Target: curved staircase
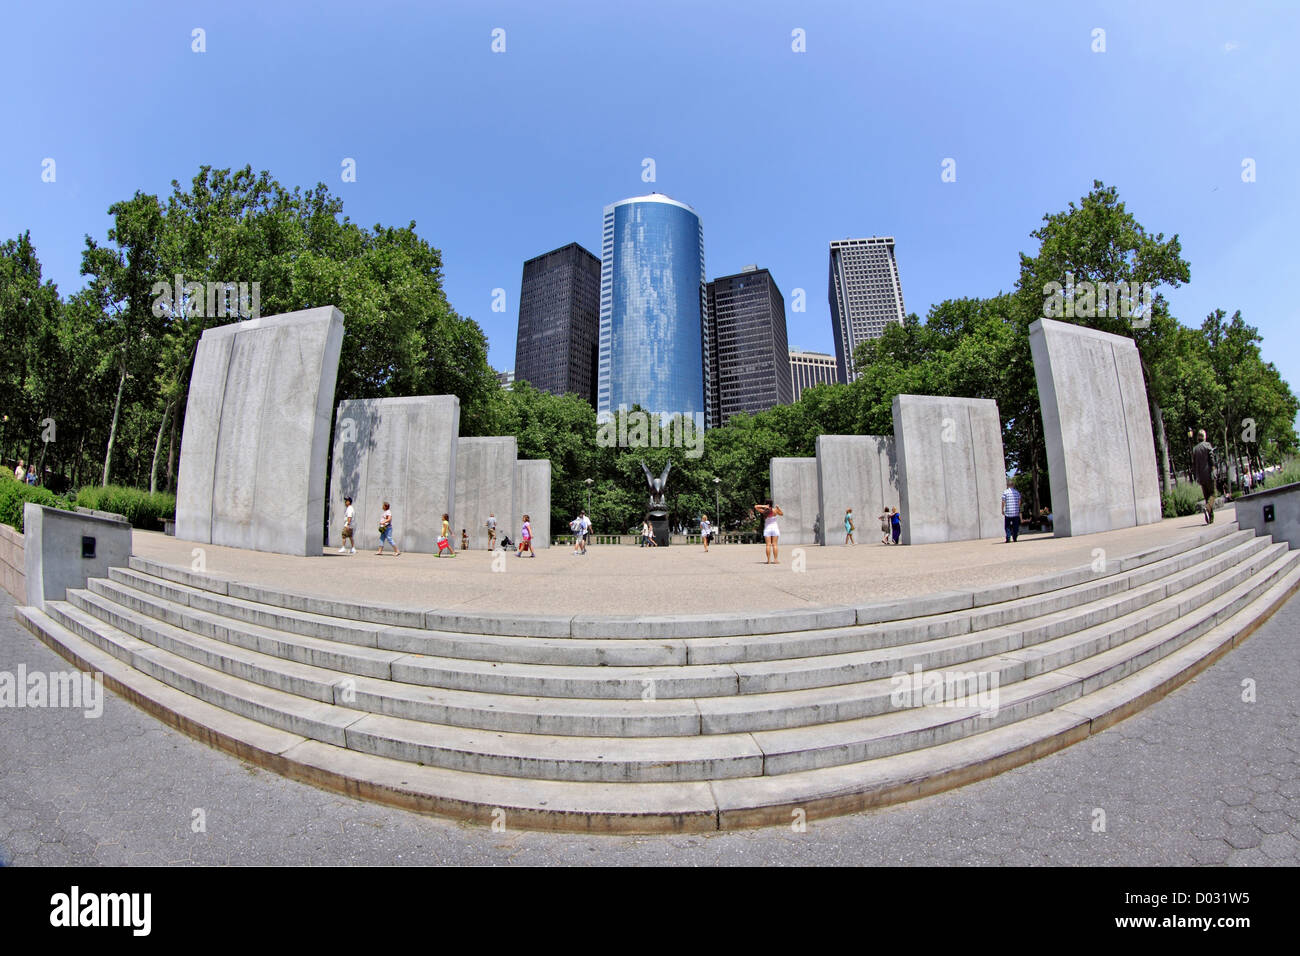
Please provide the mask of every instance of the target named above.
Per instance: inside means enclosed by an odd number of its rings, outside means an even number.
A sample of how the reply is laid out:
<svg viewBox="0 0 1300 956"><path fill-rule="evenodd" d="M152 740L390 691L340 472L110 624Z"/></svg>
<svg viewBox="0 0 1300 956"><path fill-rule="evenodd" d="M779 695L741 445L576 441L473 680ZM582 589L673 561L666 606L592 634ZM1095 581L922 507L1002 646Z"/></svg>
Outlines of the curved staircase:
<svg viewBox="0 0 1300 956"><path fill-rule="evenodd" d="M956 591L884 604L751 614L624 618L486 615L359 605L276 591L136 558L42 610L19 608L16 615L40 639L81 668L104 672L107 686L188 734L284 775L357 796L414 809L527 828L635 832L706 830L791 822L910 799L980 779L1052 752L1124 718L1193 676L1245 637L1300 587L1300 552L1227 524L1124 559L977 591Z"/></svg>

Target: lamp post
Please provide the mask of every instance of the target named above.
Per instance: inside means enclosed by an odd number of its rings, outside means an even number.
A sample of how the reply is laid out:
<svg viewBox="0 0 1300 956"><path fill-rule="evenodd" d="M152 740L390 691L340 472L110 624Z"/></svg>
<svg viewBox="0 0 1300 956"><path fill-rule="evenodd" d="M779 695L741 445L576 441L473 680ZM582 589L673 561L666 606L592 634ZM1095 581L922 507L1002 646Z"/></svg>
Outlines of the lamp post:
<svg viewBox="0 0 1300 956"><path fill-rule="evenodd" d="M720 478L716 477L712 478L715 485L715 520L720 533L723 529L720 512Z"/></svg>
<svg viewBox="0 0 1300 956"><path fill-rule="evenodd" d="M1189 483L1194 482L1195 478L1192 472L1193 466L1193 456L1192 456L1194 432L1189 427L1187 435L1189 446L1189 454L1188 477Z"/></svg>
<svg viewBox="0 0 1300 956"><path fill-rule="evenodd" d="M589 515L590 513L590 496L591 486L593 483L593 479L587 477L584 481L586 488L586 510Z"/></svg>

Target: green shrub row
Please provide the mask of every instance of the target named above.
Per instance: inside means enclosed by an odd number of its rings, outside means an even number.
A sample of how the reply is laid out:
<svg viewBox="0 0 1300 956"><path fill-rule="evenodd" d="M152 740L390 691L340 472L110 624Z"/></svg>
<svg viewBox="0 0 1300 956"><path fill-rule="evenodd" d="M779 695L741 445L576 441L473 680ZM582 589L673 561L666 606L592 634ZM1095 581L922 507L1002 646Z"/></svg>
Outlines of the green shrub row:
<svg viewBox="0 0 1300 956"><path fill-rule="evenodd" d="M45 506L68 510L72 508L71 502L42 487L28 485L15 479L10 475L0 474L0 522L11 526L21 533L25 530L23 516L25 503L30 502Z"/></svg>
<svg viewBox="0 0 1300 956"><path fill-rule="evenodd" d="M176 495L160 492L151 493L140 489L111 485L105 487L87 486L77 490L75 501L77 507L114 513L122 515L135 527L152 531L162 531L162 518L175 518Z"/></svg>
<svg viewBox="0 0 1300 956"><path fill-rule="evenodd" d="M1168 518L1185 516L1200 513L1203 498L1199 486L1189 483L1181 483L1174 486L1172 491L1163 495L1163 517Z"/></svg>

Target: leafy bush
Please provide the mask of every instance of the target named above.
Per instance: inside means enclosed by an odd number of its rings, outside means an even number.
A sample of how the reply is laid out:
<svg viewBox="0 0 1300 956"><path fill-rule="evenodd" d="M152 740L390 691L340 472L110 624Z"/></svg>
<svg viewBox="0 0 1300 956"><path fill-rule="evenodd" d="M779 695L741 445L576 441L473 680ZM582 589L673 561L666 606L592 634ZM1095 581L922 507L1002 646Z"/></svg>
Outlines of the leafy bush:
<svg viewBox="0 0 1300 956"><path fill-rule="evenodd" d="M28 485L15 479L11 476L0 474L0 523L8 524L21 533L24 529L23 513L25 503L29 502L70 511L71 505L69 501L42 487Z"/></svg>
<svg viewBox="0 0 1300 956"><path fill-rule="evenodd" d="M1284 463L1280 470L1267 475L1263 484L1264 489L1300 482L1300 460L1290 459Z"/></svg>
<svg viewBox="0 0 1300 956"><path fill-rule="evenodd" d="M1181 483L1174 486L1172 492L1163 495L1163 516L1167 518L1185 516L1195 514L1200 511L1203 498L1199 486L1188 483Z"/></svg>
<svg viewBox="0 0 1300 956"><path fill-rule="evenodd" d="M140 489L111 485L105 487L93 486L82 487L76 494L75 504L79 507L120 514L126 517L133 527L154 531L162 530L161 518L174 518L176 503L175 495L161 492L151 493Z"/></svg>

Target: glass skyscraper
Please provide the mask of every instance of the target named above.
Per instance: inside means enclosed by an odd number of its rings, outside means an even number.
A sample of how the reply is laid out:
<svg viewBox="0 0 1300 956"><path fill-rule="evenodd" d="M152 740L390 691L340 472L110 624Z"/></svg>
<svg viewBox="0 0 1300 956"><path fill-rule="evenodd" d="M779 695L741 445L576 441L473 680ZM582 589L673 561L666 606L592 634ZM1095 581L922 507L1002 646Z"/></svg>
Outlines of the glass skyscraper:
<svg viewBox="0 0 1300 956"><path fill-rule="evenodd" d="M708 422L708 356L705 346L706 326L705 273L702 224L692 208L660 193L626 199L605 207L602 240L597 405L598 417L604 419L623 406L640 405L644 410L664 414L703 414Z"/></svg>

